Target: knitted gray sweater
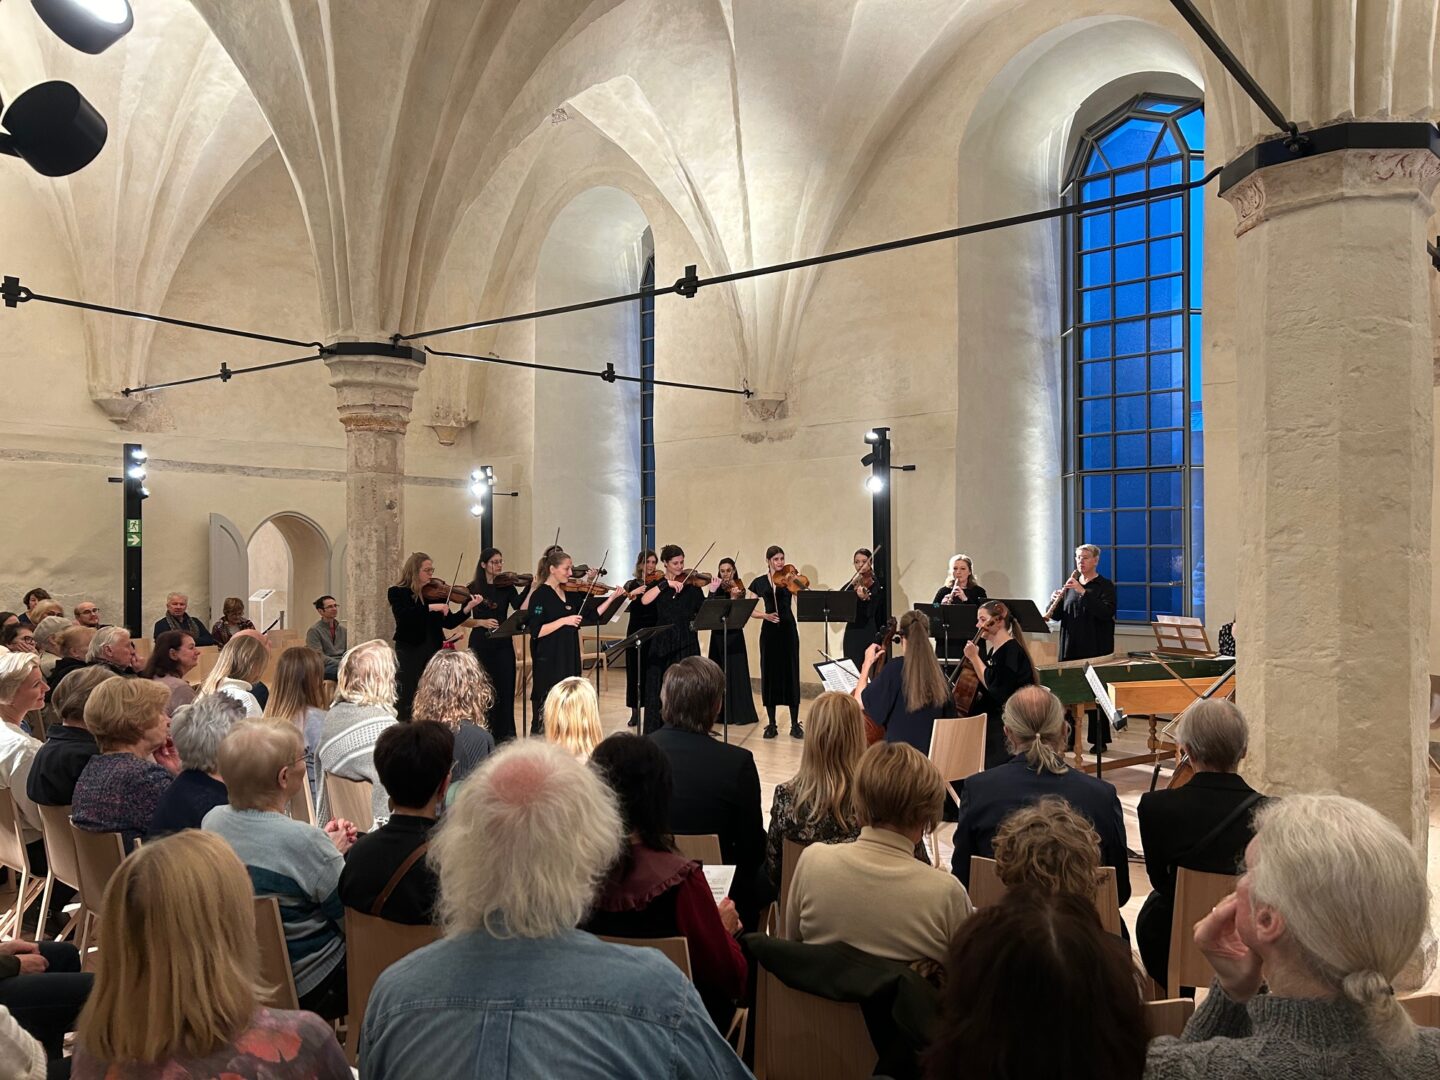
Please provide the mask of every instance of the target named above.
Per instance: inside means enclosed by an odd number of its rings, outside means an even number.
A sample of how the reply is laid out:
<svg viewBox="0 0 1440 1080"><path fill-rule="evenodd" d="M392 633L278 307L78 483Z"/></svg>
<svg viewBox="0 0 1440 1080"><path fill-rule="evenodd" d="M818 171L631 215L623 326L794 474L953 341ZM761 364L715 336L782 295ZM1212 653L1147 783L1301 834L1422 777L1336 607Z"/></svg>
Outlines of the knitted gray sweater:
<svg viewBox="0 0 1440 1080"><path fill-rule="evenodd" d="M1416 1041L1401 1048L1383 1048L1368 1034L1358 1008L1345 1001L1304 1000L1257 994L1247 1005L1238 1005L1226 996L1215 981L1205 1002L1195 1012L1181 1038L1163 1037L1150 1042L1145 1080L1333 1080L1440 1080L1440 1029L1418 1028Z"/></svg>

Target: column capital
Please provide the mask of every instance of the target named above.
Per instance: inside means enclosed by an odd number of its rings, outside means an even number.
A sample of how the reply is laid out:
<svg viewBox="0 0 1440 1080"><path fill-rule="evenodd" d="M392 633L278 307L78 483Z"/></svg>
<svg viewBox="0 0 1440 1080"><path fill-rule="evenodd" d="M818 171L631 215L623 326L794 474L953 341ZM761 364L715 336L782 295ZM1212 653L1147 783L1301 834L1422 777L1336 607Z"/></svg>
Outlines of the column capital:
<svg viewBox="0 0 1440 1080"><path fill-rule="evenodd" d="M1258 169L1222 194L1237 212L1237 238L1268 220L1318 204L1344 198L1365 197L1395 198L1408 196L1427 201L1440 178L1440 159L1427 149L1355 149L1339 150Z"/></svg>
<svg viewBox="0 0 1440 1080"><path fill-rule="evenodd" d="M330 372L330 384L336 390L339 419L347 431L375 431L403 433L407 428L416 391L424 364L418 361L363 354L327 357L325 363Z"/></svg>

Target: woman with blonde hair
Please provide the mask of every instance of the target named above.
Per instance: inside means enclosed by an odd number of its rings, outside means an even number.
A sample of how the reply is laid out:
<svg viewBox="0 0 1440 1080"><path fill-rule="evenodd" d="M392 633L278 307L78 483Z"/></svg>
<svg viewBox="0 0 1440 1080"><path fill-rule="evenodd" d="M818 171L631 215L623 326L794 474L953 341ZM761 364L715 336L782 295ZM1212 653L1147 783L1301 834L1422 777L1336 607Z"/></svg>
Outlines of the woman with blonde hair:
<svg viewBox="0 0 1440 1080"><path fill-rule="evenodd" d="M35 656L28 653L0 653L0 792L8 790L20 812L22 829L27 846L29 862L43 873L46 865L39 812L27 793L28 781L35 757L42 744L19 726L19 721L44 704L47 687Z"/></svg>
<svg viewBox="0 0 1440 1080"><path fill-rule="evenodd" d="M485 717L493 702L493 685L472 652L458 649L438 651L427 664L418 686L412 709L412 721L438 721L454 733L454 764L451 776L452 787L465 779L495 748L494 739L485 726Z"/></svg>
<svg viewBox="0 0 1440 1080"><path fill-rule="evenodd" d="M277 664L275 682L263 714L265 718L287 721L300 731L304 740L308 776L313 797L319 788L318 749L325 721L327 702L325 693L324 662L320 654L307 647L293 645L282 653Z"/></svg>
<svg viewBox="0 0 1440 1080"><path fill-rule="evenodd" d="M465 622L484 597L476 596L453 612L447 596L445 601L428 601L422 593L435 575L431 557L423 552L412 552L403 565L399 581L388 589L387 595L395 622L394 649L397 659L397 715L402 719L410 719L412 702L422 675L429 660L441 650L445 632Z"/></svg>
<svg viewBox="0 0 1440 1080"><path fill-rule="evenodd" d="M988 601L988 593L973 576L973 562L970 556L959 552L949 559L949 573L943 584L935 594L931 604L979 604Z"/></svg>
<svg viewBox="0 0 1440 1080"><path fill-rule="evenodd" d="M262 715L262 709L253 692L253 686L264 672L269 654L267 645L260 637L245 634L232 637L221 650L212 669L203 681L197 696L209 693L225 693L239 700L245 708L247 718L256 718Z"/></svg>
<svg viewBox="0 0 1440 1080"><path fill-rule="evenodd" d="M852 693L874 724L883 729L885 741L905 742L928 756L935 719L955 716L950 686L941 668L930 639L928 617L920 611L909 610L900 618L898 628L905 645L904 655L885 663L872 682L871 675L884 656L886 647L878 643L868 646L859 681Z"/></svg>
<svg viewBox="0 0 1440 1080"><path fill-rule="evenodd" d="M1217 973L1209 992L1180 1037L1152 1041L1144 1077L1158 1080L1252 1076L1369 1077L1440 1076L1440 1029L1417 1028L1396 996L1395 980L1417 955L1428 937L1429 896L1425 867L1406 836L1373 808L1343 796L1299 794L1269 801L1257 816L1255 836L1247 851L1248 868L1233 892L1196 925L1193 938Z"/></svg>
<svg viewBox="0 0 1440 1080"><path fill-rule="evenodd" d="M604 736L600 725L598 697L591 683L583 677L571 676L556 684L547 695L544 705L544 731L547 740L558 745L582 761L587 761Z"/></svg>
<svg viewBox="0 0 1440 1080"><path fill-rule="evenodd" d="M1099 836L1087 820L1058 796L1046 796L1029 806L1015 811L1006 818L995 834L993 845L997 876L1009 891L1030 885L1047 894L1066 893L1088 900L1093 899L1100 877Z"/></svg>
<svg viewBox="0 0 1440 1080"><path fill-rule="evenodd" d="M191 830L147 845L122 862L106 888L100 932L104 935L105 955L77 1028L73 1076L83 1079L123 1074L128 1080L174 1076L304 1076L342 1080L352 1075L331 1028L312 1013L269 1009L260 1004L258 953L250 876L227 842L214 834Z"/></svg>
<svg viewBox="0 0 1440 1080"><path fill-rule="evenodd" d="M1005 761L1008 756L1004 739L1004 713L1006 702L1020 687L1038 684L1038 676L1021 627L1006 604L999 601L989 601L981 606L976 615L978 635L982 643L967 642L964 647L965 664L971 666L979 681L970 711L975 714L983 712L987 717L984 765L987 769Z"/></svg>
<svg viewBox="0 0 1440 1080"><path fill-rule="evenodd" d="M323 774L330 772L347 779L370 781L372 785L372 810L378 825L389 816L388 794L380 781L373 759L374 746L381 732L396 721L396 655L389 643L376 639L352 647L342 657L334 700L323 722L317 755L319 762L318 820L328 821L331 817Z"/></svg>
<svg viewBox="0 0 1440 1080"><path fill-rule="evenodd" d="M861 705L852 696L830 691L820 694L809 711L809 723L799 771L789 780L775 787L766 846L766 867L772 885L778 889L781 878L781 861L784 840L803 844L852 842L861 834L854 801L855 773L866 748Z"/></svg>

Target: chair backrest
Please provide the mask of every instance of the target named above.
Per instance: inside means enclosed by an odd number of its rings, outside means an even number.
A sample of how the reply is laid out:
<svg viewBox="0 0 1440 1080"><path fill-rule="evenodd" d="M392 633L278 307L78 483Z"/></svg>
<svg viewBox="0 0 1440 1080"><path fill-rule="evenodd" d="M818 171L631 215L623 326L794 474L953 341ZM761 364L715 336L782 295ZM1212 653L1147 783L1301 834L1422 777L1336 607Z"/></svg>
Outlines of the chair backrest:
<svg viewBox="0 0 1440 1080"><path fill-rule="evenodd" d="M1422 1027L1440 1028L1440 994L1432 993L1419 993L1411 995L1402 995L1397 999L1415 1024Z"/></svg>
<svg viewBox="0 0 1440 1080"><path fill-rule="evenodd" d="M627 938L601 935L601 939L608 942L621 945L654 949L664 954L689 980L693 979L687 939L681 936L657 938Z"/></svg>
<svg viewBox="0 0 1440 1080"><path fill-rule="evenodd" d="M971 855L971 863L969 893L972 902L977 909L995 905L1005 898L1007 888L999 878L994 859ZM1100 867L1101 878L1096 890L1094 901L1102 926L1108 933L1121 934L1121 925L1115 869L1109 865Z"/></svg>
<svg viewBox="0 0 1440 1080"><path fill-rule="evenodd" d="M302 773L302 786L291 799L288 808L288 814L292 819L313 825L317 825L315 805L307 773Z"/></svg>
<svg viewBox="0 0 1440 1080"><path fill-rule="evenodd" d="M788 897L796 866L807 845L786 838L782 842L780 887L776 902L777 908L777 924L783 934Z"/></svg>
<svg viewBox="0 0 1440 1080"><path fill-rule="evenodd" d="M1191 998L1171 998L1165 1000L1145 1002L1146 1024L1150 1038L1165 1036L1180 1037L1196 1006Z"/></svg>
<svg viewBox="0 0 1440 1080"><path fill-rule="evenodd" d="M75 845L81 894L85 906L98 919L102 913L104 893L109 881L125 856L122 836L117 832L89 832L76 826L70 821L71 835Z"/></svg>
<svg viewBox="0 0 1440 1080"><path fill-rule="evenodd" d="M353 1063L357 1060L361 1024L374 983L383 971L404 956L439 939L441 931L433 925L406 925L378 918L347 908L344 914L345 925L349 1023L345 1050Z"/></svg>
<svg viewBox="0 0 1440 1080"><path fill-rule="evenodd" d="M1237 880L1236 876L1195 871L1180 867L1177 872L1167 968L1167 996L1178 997L1182 986L1207 987L1213 977L1214 969L1194 942L1193 927L1223 899L1233 893Z"/></svg>
<svg viewBox="0 0 1440 1080"><path fill-rule="evenodd" d="M352 822L358 831L367 832L374 828L372 804L372 785L369 781L348 779L326 771L324 777L330 813L334 817L343 818Z"/></svg>
<svg viewBox="0 0 1440 1080"><path fill-rule="evenodd" d="M982 714L977 716L935 719L928 756L939 771L952 797L958 802L958 796L951 785L953 781L967 778L984 769L986 716Z"/></svg>
<svg viewBox="0 0 1440 1080"><path fill-rule="evenodd" d="M80 890L79 864L75 841L69 824L70 806L38 806L42 822L42 832L49 869L55 879L75 890Z"/></svg>
<svg viewBox="0 0 1440 1080"><path fill-rule="evenodd" d="M679 853L687 858L698 861L704 866L716 866L723 865L719 838L717 834L678 834L673 837Z"/></svg>
<svg viewBox="0 0 1440 1080"><path fill-rule="evenodd" d="M259 976L261 985L269 992L262 994L262 1004L272 1008L294 1010L300 1008L278 903L275 897L256 897L253 902L259 958Z"/></svg>
<svg viewBox="0 0 1440 1080"><path fill-rule="evenodd" d="M859 1004L832 1001L787 987L781 980L761 967L758 972L755 1047L755 1074L761 1080L859 1080L872 1074L878 1059Z"/></svg>
<svg viewBox="0 0 1440 1080"><path fill-rule="evenodd" d="M19 873L28 871L24 839L21 827L21 816L9 789L0 789L0 867L5 867Z"/></svg>

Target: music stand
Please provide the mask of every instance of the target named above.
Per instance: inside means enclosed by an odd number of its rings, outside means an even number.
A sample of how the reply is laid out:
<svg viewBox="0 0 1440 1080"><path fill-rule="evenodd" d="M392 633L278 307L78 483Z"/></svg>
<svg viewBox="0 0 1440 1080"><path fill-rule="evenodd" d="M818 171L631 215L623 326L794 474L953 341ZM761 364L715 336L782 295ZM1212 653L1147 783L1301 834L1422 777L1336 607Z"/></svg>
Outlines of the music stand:
<svg viewBox="0 0 1440 1080"><path fill-rule="evenodd" d="M796 622L822 622L824 626L824 645L829 650L828 625L831 621L846 623L853 621L857 614L858 596L852 591L802 590L796 597Z"/></svg>
<svg viewBox="0 0 1440 1080"><path fill-rule="evenodd" d="M603 649L605 663L607 667L612 657L632 648L637 649L635 653L637 694L641 718L640 732L644 734L645 688L643 673L643 644L658 634L672 628L667 624L640 628Z"/></svg>
<svg viewBox="0 0 1440 1080"><path fill-rule="evenodd" d="M596 636L595 686L597 697L600 692L600 672L603 661L601 655L602 651L600 627L609 624L625 605L622 601L610 606L608 610L601 612L601 605L610 600L608 596L582 611L581 630L590 626L595 626Z"/></svg>
<svg viewBox="0 0 1440 1080"><path fill-rule="evenodd" d="M1027 598L1020 599L1004 599L1000 601L1005 604L1025 634L1047 634L1051 632L1048 624L1035 602Z"/></svg>
<svg viewBox="0 0 1440 1080"><path fill-rule="evenodd" d="M704 600L691 624L691 629L696 632L703 630L726 632L733 628L743 628L759 602L758 598L732 599L728 597L711 597ZM728 744L728 727L730 711L730 702L728 672L728 638L722 638L722 666L724 671L726 690L723 713L723 741Z"/></svg>
<svg viewBox="0 0 1440 1080"><path fill-rule="evenodd" d="M926 615L929 621L931 637L944 643L938 655L942 663L959 663L961 658L952 658L949 653L949 641L952 636L962 641L971 641L976 635L979 604L916 604L913 609Z"/></svg>
<svg viewBox="0 0 1440 1080"><path fill-rule="evenodd" d="M515 611L486 636L490 639L499 638L511 638L522 634L522 657L521 662L524 675L521 681L522 711L522 723L516 734L516 738L524 738L528 733L528 683L530 676L528 664L528 624L530 613L528 609L522 608Z"/></svg>

